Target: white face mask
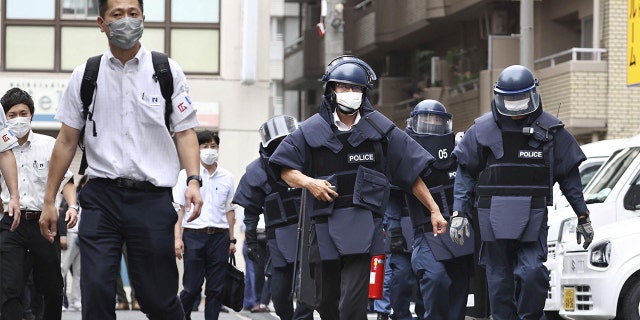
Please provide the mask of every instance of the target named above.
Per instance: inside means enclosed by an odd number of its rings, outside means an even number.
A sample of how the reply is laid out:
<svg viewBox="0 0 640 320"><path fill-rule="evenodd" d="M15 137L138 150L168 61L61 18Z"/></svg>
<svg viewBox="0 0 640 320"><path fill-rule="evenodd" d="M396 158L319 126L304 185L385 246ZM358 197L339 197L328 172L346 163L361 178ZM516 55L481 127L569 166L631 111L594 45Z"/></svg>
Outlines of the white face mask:
<svg viewBox="0 0 640 320"><path fill-rule="evenodd" d="M529 106L530 98L527 97L526 99L518 100L514 101L504 100L504 105L507 110L514 112L521 111L527 109Z"/></svg>
<svg viewBox="0 0 640 320"><path fill-rule="evenodd" d="M341 110L347 113L352 113L359 109L362 103L362 99L363 93L361 92L343 92L341 93L336 93L337 103Z"/></svg>
<svg viewBox="0 0 640 320"><path fill-rule="evenodd" d="M11 119L7 120L7 124L9 129L14 133L17 138L21 138L28 134L31 128L31 117L16 117Z"/></svg>
<svg viewBox="0 0 640 320"><path fill-rule="evenodd" d="M200 152L200 158L203 163L207 165L211 165L216 162L217 162L218 158L218 150L216 149L206 148L208 149L201 149Z"/></svg>

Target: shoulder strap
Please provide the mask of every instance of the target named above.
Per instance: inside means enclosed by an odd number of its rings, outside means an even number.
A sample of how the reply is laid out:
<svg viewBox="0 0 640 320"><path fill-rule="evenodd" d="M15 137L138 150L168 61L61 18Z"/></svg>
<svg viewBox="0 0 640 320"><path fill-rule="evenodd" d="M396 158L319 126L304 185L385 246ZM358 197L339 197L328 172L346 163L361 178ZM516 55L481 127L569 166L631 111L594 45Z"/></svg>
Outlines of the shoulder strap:
<svg viewBox="0 0 640 320"><path fill-rule="evenodd" d="M87 60L81 84L80 93L82 104L82 116L85 121L85 125L81 128L78 144L83 153L79 170L79 175L84 175L87 165L86 155L84 152L84 134L86 125L86 121L89 115L89 106L91 105L93 98L102 55L91 57ZM96 134L94 124L94 135Z"/></svg>
<svg viewBox="0 0 640 320"><path fill-rule="evenodd" d="M86 120L89 112L89 107L92 101L94 93L102 55L91 57L87 60L86 65L81 84L80 95L81 93L81 99L83 106L83 119Z"/></svg>
<svg viewBox="0 0 640 320"><path fill-rule="evenodd" d="M172 97L174 90L173 83L173 79L168 59L168 55L160 52L152 51L152 60L155 73L154 74L154 79L159 83L162 95L165 100L165 124L170 132L170 116L173 110L172 103Z"/></svg>

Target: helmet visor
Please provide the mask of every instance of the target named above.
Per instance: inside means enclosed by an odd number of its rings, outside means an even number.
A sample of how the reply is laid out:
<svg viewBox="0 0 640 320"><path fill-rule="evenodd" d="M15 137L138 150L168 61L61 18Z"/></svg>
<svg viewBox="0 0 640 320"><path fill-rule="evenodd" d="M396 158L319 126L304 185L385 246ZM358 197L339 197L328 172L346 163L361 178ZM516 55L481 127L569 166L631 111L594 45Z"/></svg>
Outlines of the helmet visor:
<svg viewBox="0 0 640 320"><path fill-rule="evenodd" d="M494 94L494 100L498 111L502 114L508 116L516 116L529 114L537 109L539 104L539 97L535 91L528 91L510 95L502 94Z"/></svg>
<svg viewBox="0 0 640 320"><path fill-rule="evenodd" d="M277 139L288 135L296 130L298 126L296 119L290 116L284 115L279 116L267 120L264 124L260 126L259 131L261 138L263 147L267 147L271 142Z"/></svg>
<svg viewBox="0 0 640 320"><path fill-rule="evenodd" d="M450 117L442 115L430 113L419 113L410 118L409 125L410 127L415 133L420 134L443 135L452 132L452 120Z"/></svg>

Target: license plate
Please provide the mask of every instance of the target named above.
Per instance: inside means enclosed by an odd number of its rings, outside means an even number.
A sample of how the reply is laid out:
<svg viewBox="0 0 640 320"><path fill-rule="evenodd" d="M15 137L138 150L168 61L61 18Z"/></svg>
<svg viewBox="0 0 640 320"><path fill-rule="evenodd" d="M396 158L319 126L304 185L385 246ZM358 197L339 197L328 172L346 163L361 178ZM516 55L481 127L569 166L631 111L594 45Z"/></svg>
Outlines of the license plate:
<svg viewBox="0 0 640 320"><path fill-rule="evenodd" d="M572 287L565 287L563 291L564 306L564 310L569 311L574 311L575 309L575 289Z"/></svg>

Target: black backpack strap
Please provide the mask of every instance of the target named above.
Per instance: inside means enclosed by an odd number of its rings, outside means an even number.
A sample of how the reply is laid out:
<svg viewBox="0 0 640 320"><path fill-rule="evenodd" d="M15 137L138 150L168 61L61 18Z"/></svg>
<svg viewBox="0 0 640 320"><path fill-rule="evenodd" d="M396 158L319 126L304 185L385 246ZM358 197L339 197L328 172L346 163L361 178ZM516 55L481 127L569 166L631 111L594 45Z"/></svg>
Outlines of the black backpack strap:
<svg viewBox="0 0 640 320"><path fill-rule="evenodd" d="M173 83L173 79L168 59L168 55L160 52L152 51L152 60L155 72L154 79L159 83L162 95L165 100L165 123L167 128L170 132L170 116L173 110L172 103L172 97L174 90Z"/></svg>
<svg viewBox="0 0 640 320"><path fill-rule="evenodd" d="M89 107L92 103L96 87L96 83L102 55L98 55L90 58L87 61L81 84L80 93L83 106L82 112L82 116L85 121L85 125L81 128L78 144L83 153L79 171L79 175L84 175L87 165L86 155L84 152L84 134L86 126L86 121L88 117L92 122L92 112L89 111ZM93 136L97 134L94 122L93 131Z"/></svg>

